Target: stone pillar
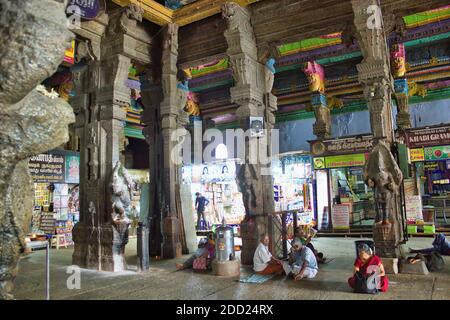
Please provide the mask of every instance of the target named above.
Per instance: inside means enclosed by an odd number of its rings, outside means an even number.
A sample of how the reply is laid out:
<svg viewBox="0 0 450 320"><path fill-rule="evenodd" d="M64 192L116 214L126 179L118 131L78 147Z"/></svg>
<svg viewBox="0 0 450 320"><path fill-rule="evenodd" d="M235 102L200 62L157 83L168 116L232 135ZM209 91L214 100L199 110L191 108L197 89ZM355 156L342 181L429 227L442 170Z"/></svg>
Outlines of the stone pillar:
<svg viewBox="0 0 450 320"><path fill-rule="evenodd" d="M141 83L141 95L144 106L143 122L146 126L143 131L147 142L150 147L149 149L150 155L149 155L150 183L149 187L150 201L150 208L148 225L150 230L150 256L162 256L162 232L161 228L162 218L162 175L161 168L163 167L162 162L162 151L160 125L160 104L162 100L162 89L160 79L156 80L151 75L150 77ZM150 69L147 74L151 74Z"/></svg>
<svg viewBox="0 0 450 320"><path fill-rule="evenodd" d="M20 255L26 248L24 237L28 230L33 204L32 180L28 170L28 157L53 149L68 141L68 125L74 122L75 118L69 104L62 99L53 96L42 86L36 87L50 75L54 73L63 59L65 50L70 47L73 34L68 31L64 5L62 1L47 0L11 1L0 0L0 31L2 38L0 45L0 54L2 58L0 62L0 146L0 300L12 298L13 282L17 274Z"/></svg>
<svg viewBox="0 0 450 320"><path fill-rule="evenodd" d="M126 118L126 112L123 107L130 98L130 90L123 85L128 76L128 69L131 63L130 59L122 55L118 55L93 63L89 67L89 83L92 91L87 94L89 103L77 119L81 130L80 175L80 222L75 225L73 232L75 247L73 258L73 263L82 267L107 271L120 271L125 269L123 250L127 241L125 229L118 233L113 220L112 177L114 167L120 159L121 144L123 140L123 122ZM120 250L114 253L114 249Z"/></svg>
<svg viewBox="0 0 450 320"><path fill-rule="evenodd" d="M325 76L323 67L314 61L305 63L303 70L308 78L309 85L309 89L312 93L311 100L312 108L314 111L316 121L313 127L313 131L319 140L327 139L331 137L331 119L330 110L327 105L327 99L324 94L325 90Z"/></svg>
<svg viewBox="0 0 450 320"><path fill-rule="evenodd" d="M173 152L175 146L178 142L172 137L176 130L186 123L186 116L183 110L186 104L188 91L186 89L187 83L180 84L177 77L178 73L177 63L178 53L178 25L169 23L164 31L163 40L162 65L162 79L163 99L160 107L161 127L163 146L163 200L165 211L164 224L164 235L163 254L164 258L174 258L181 255L180 229L179 212L176 204L177 192L176 184L179 183L179 160Z"/></svg>
<svg viewBox="0 0 450 320"><path fill-rule="evenodd" d="M406 129L411 127L411 123L409 110L408 99L409 90L407 80L405 76L406 74L406 54L404 44L394 44L391 49L391 67L392 73L395 79L394 85L396 104L397 102L397 127L400 129Z"/></svg>
<svg viewBox="0 0 450 320"><path fill-rule="evenodd" d="M381 11L376 0L352 0L356 33L363 56L363 60L357 67L359 75L359 82L364 86L364 94L368 104L371 126L375 141L375 146L369 157L365 170L365 178L368 185L374 188L377 211L377 217L373 232L377 255L382 257L396 259L400 254L399 246L403 240L403 225L399 197L399 188L403 178L400 170L390 150L393 139L393 126L391 118L391 110L392 106L391 97L394 82L390 72L389 54L382 20ZM370 6L377 9L373 15L367 11Z"/></svg>
<svg viewBox="0 0 450 320"><path fill-rule="evenodd" d="M234 87L230 90L232 102L238 105L236 113L240 126L245 131L249 130L250 117L264 117L265 129L273 128L275 121L273 113L277 108L275 96L271 94L274 76L273 61L268 61L267 67L258 61L256 41L251 23L250 11L233 2L223 4L222 15L227 21L228 27L224 34L228 44L227 55L229 56L235 81ZM250 161L250 149L259 152L259 148L268 148L262 151L270 157L270 143L265 145L259 143L261 138L270 141L270 130L266 130L264 138L248 136L245 143L245 154L244 163L237 168L237 176L238 184L242 193L246 214L241 224L241 235L243 243L241 258L242 264L249 265L253 263L253 255L259 240L260 235L269 231L269 219L273 210L273 187L272 178L269 171L270 164Z"/></svg>
<svg viewBox="0 0 450 320"><path fill-rule="evenodd" d="M131 61L129 57L112 49L114 42L123 39L124 33L118 34L116 29L112 25L121 19L121 15L110 17L110 23L100 45L100 60L90 62L83 78L84 82L84 89L77 93L79 97L77 124L79 134L81 138L80 163L80 222L75 225L73 232L75 246L73 256L73 263L82 267L106 271L120 271L126 268L123 253L124 247L127 242L127 228L115 223L115 210L113 206L116 201L113 194L113 169L120 160L124 136L123 123L126 118L126 111L124 107L130 102L130 91L125 85Z"/></svg>
<svg viewBox="0 0 450 320"><path fill-rule="evenodd" d="M96 20L84 23L79 31L84 36L89 36L93 53L87 68L79 74L75 82L77 95L71 102L77 111L77 133L81 139L80 162L80 222L75 225L73 232L75 246L73 256L73 263L86 268L108 271L120 271L126 268L123 252L127 241L128 221L126 216L129 209L127 196L129 195L132 182L120 162L121 155L124 145L124 134L123 125L126 118L126 107L130 102L130 89L125 85L131 64L131 59L144 63L150 63L150 36L143 26L137 23L142 20L141 11L129 7L125 8L113 8Z"/></svg>

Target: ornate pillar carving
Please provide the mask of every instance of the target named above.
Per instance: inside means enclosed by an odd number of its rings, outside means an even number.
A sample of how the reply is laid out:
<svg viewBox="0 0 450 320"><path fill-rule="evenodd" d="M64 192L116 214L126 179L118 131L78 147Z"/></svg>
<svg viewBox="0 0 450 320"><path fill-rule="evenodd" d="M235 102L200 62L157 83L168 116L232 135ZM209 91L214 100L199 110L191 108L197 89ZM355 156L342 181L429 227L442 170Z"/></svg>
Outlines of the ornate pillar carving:
<svg viewBox="0 0 450 320"><path fill-rule="evenodd" d="M411 124L408 101L409 90L407 80L405 76L406 74L406 54L404 44L394 44L391 49L391 65L392 73L395 79L394 84L395 96L397 107L397 128L402 129L410 128Z"/></svg>
<svg viewBox="0 0 450 320"><path fill-rule="evenodd" d="M172 152L177 142L172 140L172 134L184 124L186 124L186 115L184 111L188 94L186 81L179 84L177 63L178 55L178 25L174 24L168 24L163 35L162 70L162 81L163 99L160 106L161 127L163 146L163 195L164 217L164 233L163 256L166 258L174 258L181 255L180 228L180 222L178 217L181 213L177 211L176 200L176 184L179 183L179 167L176 157Z"/></svg>
<svg viewBox="0 0 450 320"><path fill-rule="evenodd" d="M356 33L363 56L363 62L357 66L360 82L364 87L364 95L368 102L372 132L375 140L375 146L369 157L365 170L365 178L368 185L374 188L376 205L378 213L373 233L377 254L386 258L398 258L400 254L399 246L403 240L403 219L401 213L399 197L399 188L403 178L400 170L390 150L393 139L393 126L391 118L391 110L392 106L391 97L394 82L390 72L389 53L382 21L381 11L376 0L352 0ZM377 8L377 10L367 10L370 8Z"/></svg>
<svg viewBox="0 0 450 320"><path fill-rule="evenodd" d="M269 59L266 66L258 61L258 53L249 10L240 6L233 2L223 4L222 11L223 18L227 20L228 27L224 34L228 44L227 54L230 58L235 84L230 90L232 102L237 104L238 108L236 112L241 128L245 131L249 129L250 117L263 117L265 121L265 140L270 141L271 130L276 122L273 113L277 108L276 97L271 94L274 76L273 60ZM264 151L269 157L271 153L270 143L263 146L259 142L261 138L248 136L245 143L245 156L244 163L237 168L238 172L237 176L238 184L243 195L246 216L241 225L241 234L243 241L241 260L244 265L252 264L254 251L258 243L261 234L269 231L269 217L273 211L273 186L271 177L269 172L270 164L250 163L250 146L258 146L255 148L268 148Z"/></svg>
<svg viewBox="0 0 450 320"><path fill-rule="evenodd" d="M331 119L330 110L327 105L327 99L325 95L325 76L323 67L314 61L305 63L303 70L308 78L309 85L309 89L312 93L311 100L312 108L314 111L316 121L313 127L313 131L317 138L321 140L327 139L331 137Z"/></svg>
<svg viewBox="0 0 450 320"><path fill-rule="evenodd" d="M123 124L126 119L126 107L130 102L130 90L125 84L127 79L132 56L123 50L123 46L129 37L126 25L137 23L130 21L127 10L121 10L113 13L110 17L108 26L100 44L100 60L90 61L87 70L81 72L78 86L81 90L77 92L76 107L78 111L77 126L81 140L80 161L80 222L75 225L73 232L75 247L73 255L73 263L86 268L108 271L120 271L126 269L123 253L127 240L128 224L126 216L129 210L128 201L130 182L120 161L125 139L124 135Z"/></svg>

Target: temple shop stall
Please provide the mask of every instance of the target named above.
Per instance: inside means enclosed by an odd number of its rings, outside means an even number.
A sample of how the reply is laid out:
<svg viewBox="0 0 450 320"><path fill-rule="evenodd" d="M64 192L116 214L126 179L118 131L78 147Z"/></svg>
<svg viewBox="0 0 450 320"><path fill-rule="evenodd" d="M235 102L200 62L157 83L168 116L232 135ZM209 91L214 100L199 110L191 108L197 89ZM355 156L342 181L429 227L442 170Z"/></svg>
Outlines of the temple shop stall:
<svg viewBox="0 0 450 320"><path fill-rule="evenodd" d="M419 233L423 231L425 233L434 234L437 229L448 227L447 218L450 212L450 126L434 126L430 127L398 130L396 136L399 145L400 165L405 177L404 184L405 202L408 221L408 229L410 234Z"/></svg>
<svg viewBox="0 0 450 320"><path fill-rule="evenodd" d="M148 191L149 189L150 177L149 170L141 169L127 169L128 173L131 177L134 183L133 188L131 191L131 200L129 218L131 222L129 229L129 236L133 237L137 235L137 230L140 217L147 217L149 208L148 209L149 197ZM140 208L142 203L145 203L144 207Z"/></svg>
<svg viewBox="0 0 450 320"><path fill-rule="evenodd" d="M33 241L38 241L47 238L51 239L51 245L57 248L70 246L73 245L72 234L73 227L79 220L79 153L70 151L56 150L46 154L41 154L31 157L29 163L29 170L34 182L34 209L32 213L32 218L30 222L30 233L26 238L30 248L33 248Z"/></svg>
<svg viewBox="0 0 450 320"><path fill-rule="evenodd" d="M281 233L282 237L276 240L275 247L278 251L283 249L283 255L289 246L288 240L293 240L296 227L309 226L316 226L316 220L314 213L313 184L312 161L312 157L304 152L291 152L282 154L276 159L272 160L272 167L274 194L274 211L272 215L272 222L274 227Z"/></svg>
<svg viewBox="0 0 450 320"><path fill-rule="evenodd" d="M317 218L319 230L333 229L334 231L353 229L361 230L372 227L376 215L373 190L366 185L363 178L365 165L370 151L373 145L373 140L371 135L351 137L336 139L310 141L312 154L315 179L314 181L316 198L315 214Z"/></svg>
<svg viewBox="0 0 450 320"><path fill-rule="evenodd" d="M200 228L197 232L198 237L208 232L213 231L222 223L223 218L225 218L227 225L233 228L234 233L237 238L234 244L239 245L240 224L245 216L245 209L242 198L242 194L239 191L236 181L237 160L226 160L198 165L186 165L182 167L182 185L189 185L190 193L190 198L192 209L192 218L195 223L197 222L197 214L195 208L196 193L199 192L210 202L205 208L205 217L206 221L201 220L200 224Z"/></svg>

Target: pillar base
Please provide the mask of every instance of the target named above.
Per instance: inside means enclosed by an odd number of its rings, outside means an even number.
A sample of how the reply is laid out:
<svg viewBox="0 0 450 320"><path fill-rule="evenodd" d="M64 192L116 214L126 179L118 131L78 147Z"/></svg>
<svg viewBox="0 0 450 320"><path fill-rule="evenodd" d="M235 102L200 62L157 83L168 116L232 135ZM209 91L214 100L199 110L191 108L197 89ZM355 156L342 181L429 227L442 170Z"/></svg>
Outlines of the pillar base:
<svg viewBox="0 0 450 320"><path fill-rule="evenodd" d="M399 272L399 259L397 258L382 258L382 261L385 271L386 274L398 274Z"/></svg>
<svg viewBox="0 0 450 320"><path fill-rule="evenodd" d="M240 264L238 260L223 261L219 261L215 260L212 263L212 269L214 274L218 276L225 276L230 277L239 276L240 274Z"/></svg>
<svg viewBox="0 0 450 320"><path fill-rule="evenodd" d="M251 216L246 216L242 222L240 226L241 230L242 246L241 251L241 263L245 266L249 266L253 265L253 261L254 253L259 243L258 224L257 220L255 216L249 217Z"/></svg>
<svg viewBox="0 0 450 320"><path fill-rule="evenodd" d="M409 263L405 260L401 260L400 265L400 273L405 274L423 275L427 275L430 273L429 272L426 265L424 261L419 261L414 264Z"/></svg>
<svg viewBox="0 0 450 320"><path fill-rule="evenodd" d="M114 226L111 224L100 227L87 226L80 222L75 225L73 230L74 250L72 257L72 263L82 268L104 271L115 272L123 271L127 269L124 253L125 247L128 241L128 237L127 234L122 237L122 242L118 243L117 240L117 235Z"/></svg>

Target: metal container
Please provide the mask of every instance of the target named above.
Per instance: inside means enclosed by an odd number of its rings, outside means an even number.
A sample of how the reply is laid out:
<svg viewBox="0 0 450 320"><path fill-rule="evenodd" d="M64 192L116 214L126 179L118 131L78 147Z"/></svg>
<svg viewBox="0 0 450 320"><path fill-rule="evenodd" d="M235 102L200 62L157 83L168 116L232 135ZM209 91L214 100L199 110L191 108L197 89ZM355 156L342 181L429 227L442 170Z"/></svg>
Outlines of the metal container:
<svg viewBox="0 0 450 320"><path fill-rule="evenodd" d="M216 228L216 257L217 261L227 261L235 259L234 242L234 236L233 229L226 225L225 219L222 220L222 225Z"/></svg>

